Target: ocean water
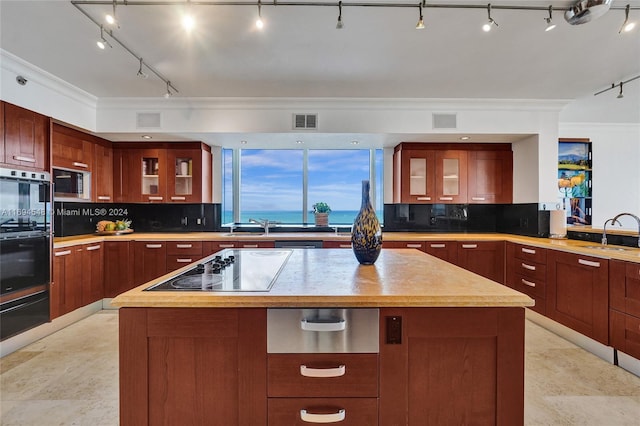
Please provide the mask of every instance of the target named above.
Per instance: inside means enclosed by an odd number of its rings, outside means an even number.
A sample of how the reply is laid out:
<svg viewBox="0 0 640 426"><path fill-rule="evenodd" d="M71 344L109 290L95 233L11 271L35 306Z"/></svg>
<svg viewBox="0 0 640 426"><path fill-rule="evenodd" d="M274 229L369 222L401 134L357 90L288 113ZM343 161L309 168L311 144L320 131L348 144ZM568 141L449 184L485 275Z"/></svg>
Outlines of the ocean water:
<svg viewBox="0 0 640 426"><path fill-rule="evenodd" d="M240 223L249 223L249 219L266 219L279 222L283 224L302 225L302 212L298 210L294 211L242 211ZM329 225L352 225L358 213L358 210L347 210L343 211L335 210L329 214ZM223 211L222 224L233 222L233 215L231 211ZM307 213L307 223L314 224L314 219L313 213ZM378 218L382 223L382 211L378 211Z"/></svg>

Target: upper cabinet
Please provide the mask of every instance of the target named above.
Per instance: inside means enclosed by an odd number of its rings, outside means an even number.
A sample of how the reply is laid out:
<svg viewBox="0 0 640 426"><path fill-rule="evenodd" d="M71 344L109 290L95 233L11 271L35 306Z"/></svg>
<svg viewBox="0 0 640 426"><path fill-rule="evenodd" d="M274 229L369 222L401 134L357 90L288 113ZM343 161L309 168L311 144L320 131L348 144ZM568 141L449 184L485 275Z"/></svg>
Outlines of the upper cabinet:
<svg viewBox="0 0 640 426"><path fill-rule="evenodd" d="M3 102L3 147L3 154L0 160L3 164L31 170L44 171L49 171L50 118L17 106Z"/></svg>
<svg viewBox="0 0 640 426"><path fill-rule="evenodd" d="M512 203L512 153L510 144L449 144L403 143L396 146L394 153L394 203L424 203L428 204L445 203L457 204L466 203Z"/></svg>
<svg viewBox="0 0 640 426"><path fill-rule="evenodd" d="M94 146L93 172L91 178L93 191L92 192L92 199L97 202L113 202L113 152L110 141L98 141Z"/></svg>
<svg viewBox="0 0 640 426"><path fill-rule="evenodd" d="M172 143L154 144L152 148L139 149L140 144L118 143L114 145L114 201L123 202L192 203L211 202L212 198L211 184L212 174L212 163L210 147L201 143Z"/></svg>
<svg viewBox="0 0 640 426"><path fill-rule="evenodd" d="M92 170L94 147L91 135L54 123L52 129L52 155L53 167L59 168L79 170L90 172Z"/></svg>

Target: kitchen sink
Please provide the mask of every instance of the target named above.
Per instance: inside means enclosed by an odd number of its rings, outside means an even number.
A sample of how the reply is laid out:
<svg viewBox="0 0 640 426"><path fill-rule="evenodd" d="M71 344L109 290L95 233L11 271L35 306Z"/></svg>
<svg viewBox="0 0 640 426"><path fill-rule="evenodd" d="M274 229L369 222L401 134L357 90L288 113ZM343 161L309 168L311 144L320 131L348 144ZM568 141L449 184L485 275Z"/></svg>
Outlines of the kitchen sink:
<svg viewBox="0 0 640 426"><path fill-rule="evenodd" d="M611 251L623 251L634 250L634 248L608 246L606 245L595 245L593 246L586 246L583 248Z"/></svg>

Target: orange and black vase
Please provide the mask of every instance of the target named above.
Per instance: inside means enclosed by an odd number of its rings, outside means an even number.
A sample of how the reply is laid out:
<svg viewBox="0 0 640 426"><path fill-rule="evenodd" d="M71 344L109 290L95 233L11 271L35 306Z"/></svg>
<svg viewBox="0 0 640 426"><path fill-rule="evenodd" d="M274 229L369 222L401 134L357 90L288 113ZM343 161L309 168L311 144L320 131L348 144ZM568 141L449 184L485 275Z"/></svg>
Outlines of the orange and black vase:
<svg viewBox="0 0 640 426"><path fill-rule="evenodd" d="M360 264L367 265L372 265L377 259L380 253L382 246L382 232L380 224L375 211L370 201L370 184L368 180L362 180L362 199L361 208L355 219L352 232L351 240L354 253Z"/></svg>

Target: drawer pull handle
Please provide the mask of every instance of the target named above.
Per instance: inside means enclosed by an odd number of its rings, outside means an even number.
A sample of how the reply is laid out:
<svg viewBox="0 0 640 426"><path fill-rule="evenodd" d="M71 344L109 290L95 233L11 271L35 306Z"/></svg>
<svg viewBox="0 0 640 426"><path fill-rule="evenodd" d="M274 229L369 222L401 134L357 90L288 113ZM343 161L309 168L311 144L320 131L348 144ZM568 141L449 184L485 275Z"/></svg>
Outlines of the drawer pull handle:
<svg viewBox="0 0 640 426"><path fill-rule="evenodd" d="M111 200L111 197L109 196L98 196L97 199L102 201L106 201Z"/></svg>
<svg viewBox="0 0 640 426"><path fill-rule="evenodd" d="M302 421L309 423L335 423L343 421L345 419L346 413L344 409L340 409L337 413L320 414L310 413L303 409L300 412L300 417Z"/></svg>
<svg viewBox="0 0 640 426"><path fill-rule="evenodd" d="M416 197L417 200L422 201L430 201L431 199L431 197Z"/></svg>
<svg viewBox="0 0 640 426"><path fill-rule="evenodd" d="M34 163L36 163L36 159L32 157L21 156L17 155L18 156L13 156L13 159L19 161Z"/></svg>
<svg viewBox="0 0 640 426"><path fill-rule="evenodd" d="M340 319L337 321L330 322L324 321L313 321L305 319L302 319L300 325L302 330L307 331L333 332L338 331L342 331L346 329L346 323L345 319Z"/></svg>
<svg viewBox="0 0 640 426"><path fill-rule="evenodd" d="M175 260L177 261L175 262L180 263L191 263L192 261L192 259L188 258L179 258Z"/></svg>
<svg viewBox="0 0 640 426"><path fill-rule="evenodd" d="M258 244L243 244L242 247L245 248L258 248Z"/></svg>
<svg viewBox="0 0 640 426"><path fill-rule="evenodd" d="M186 248L191 248L194 246L191 244L177 244L176 247L177 248L188 249Z"/></svg>
<svg viewBox="0 0 640 426"><path fill-rule="evenodd" d="M219 248L233 248L234 246L234 244L218 244Z"/></svg>
<svg viewBox="0 0 640 426"><path fill-rule="evenodd" d="M88 164L80 162L73 162L72 164L77 167L84 168L89 168Z"/></svg>
<svg viewBox="0 0 640 426"><path fill-rule="evenodd" d="M91 251L100 249L102 247L99 245L94 245L96 246L92 246L86 247L87 252L88 251Z"/></svg>
<svg viewBox="0 0 640 426"><path fill-rule="evenodd" d="M453 199L453 197L439 197L439 200L444 201L452 201Z"/></svg>
<svg viewBox="0 0 640 426"><path fill-rule="evenodd" d="M350 248L352 247L351 244L341 244L340 243L339 248Z"/></svg>
<svg viewBox="0 0 640 426"><path fill-rule="evenodd" d="M148 199L150 201L162 201L163 199L163 197L159 196L149 196Z"/></svg>
<svg viewBox="0 0 640 426"><path fill-rule="evenodd" d="M578 263L587 266L600 268L600 262L591 261L583 259L578 259Z"/></svg>
<svg viewBox="0 0 640 426"><path fill-rule="evenodd" d="M182 196L173 196L172 195L171 200L176 201L182 201L186 200L186 197Z"/></svg>
<svg viewBox="0 0 640 426"><path fill-rule="evenodd" d="M420 248L423 246L420 244L411 244L410 243L406 244L406 247L409 248Z"/></svg>
<svg viewBox="0 0 640 426"><path fill-rule="evenodd" d="M536 284L533 282L523 279L521 279L521 282L525 285L529 286L530 287L536 287Z"/></svg>
<svg viewBox="0 0 640 426"><path fill-rule="evenodd" d="M525 248L521 248L521 251L524 253L531 254L535 255L536 254L536 250Z"/></svg>
<svg viewBox="0 0 640 426"><path fill-rule="evenodd" d="M522 267L525 269L529 270L534 271L536 270L536 266L530 265L523 263L521 263Z"/></svg>
<svg viewBox="0 0 640 426"><path fill-rule="evenodd" d="M54 256L58 257L59 256L65 256L71 254L71 250L64 250L66 251L61 251L55 252Z"/></svg>
<svg viewBox="0 0 640 426"><path fill-rule="evenodd" d="M346 372L346 368L345 365L341 365L335 368L312 368L305 365L300 365L300 374L305 377L324 378L337 377L344 376Z"/></svg>
<svg viewBox="0 0 640 426"><path fill-rule="evenodd" d="M462 248L467 249L474 249L478 247L477 244L462 244Z"/></svg>
<svg viewBox="0 0 640 426"><path fill-rule="evenodd" d="M472 201L484 201L486 200L485 197L472 197Z"/></svg>
<svg viewBox="0 0 640 426"><path fill-rule="evenodd" d="M433 248L446 248L446 244L430 244L430 247Z"/></svg>
<svg viewBox="0 0 640 426"><path fill-rule="evenodd" d="M151 249L155 249L162 248L162 244L146 244L145 247Z"/></svg>

